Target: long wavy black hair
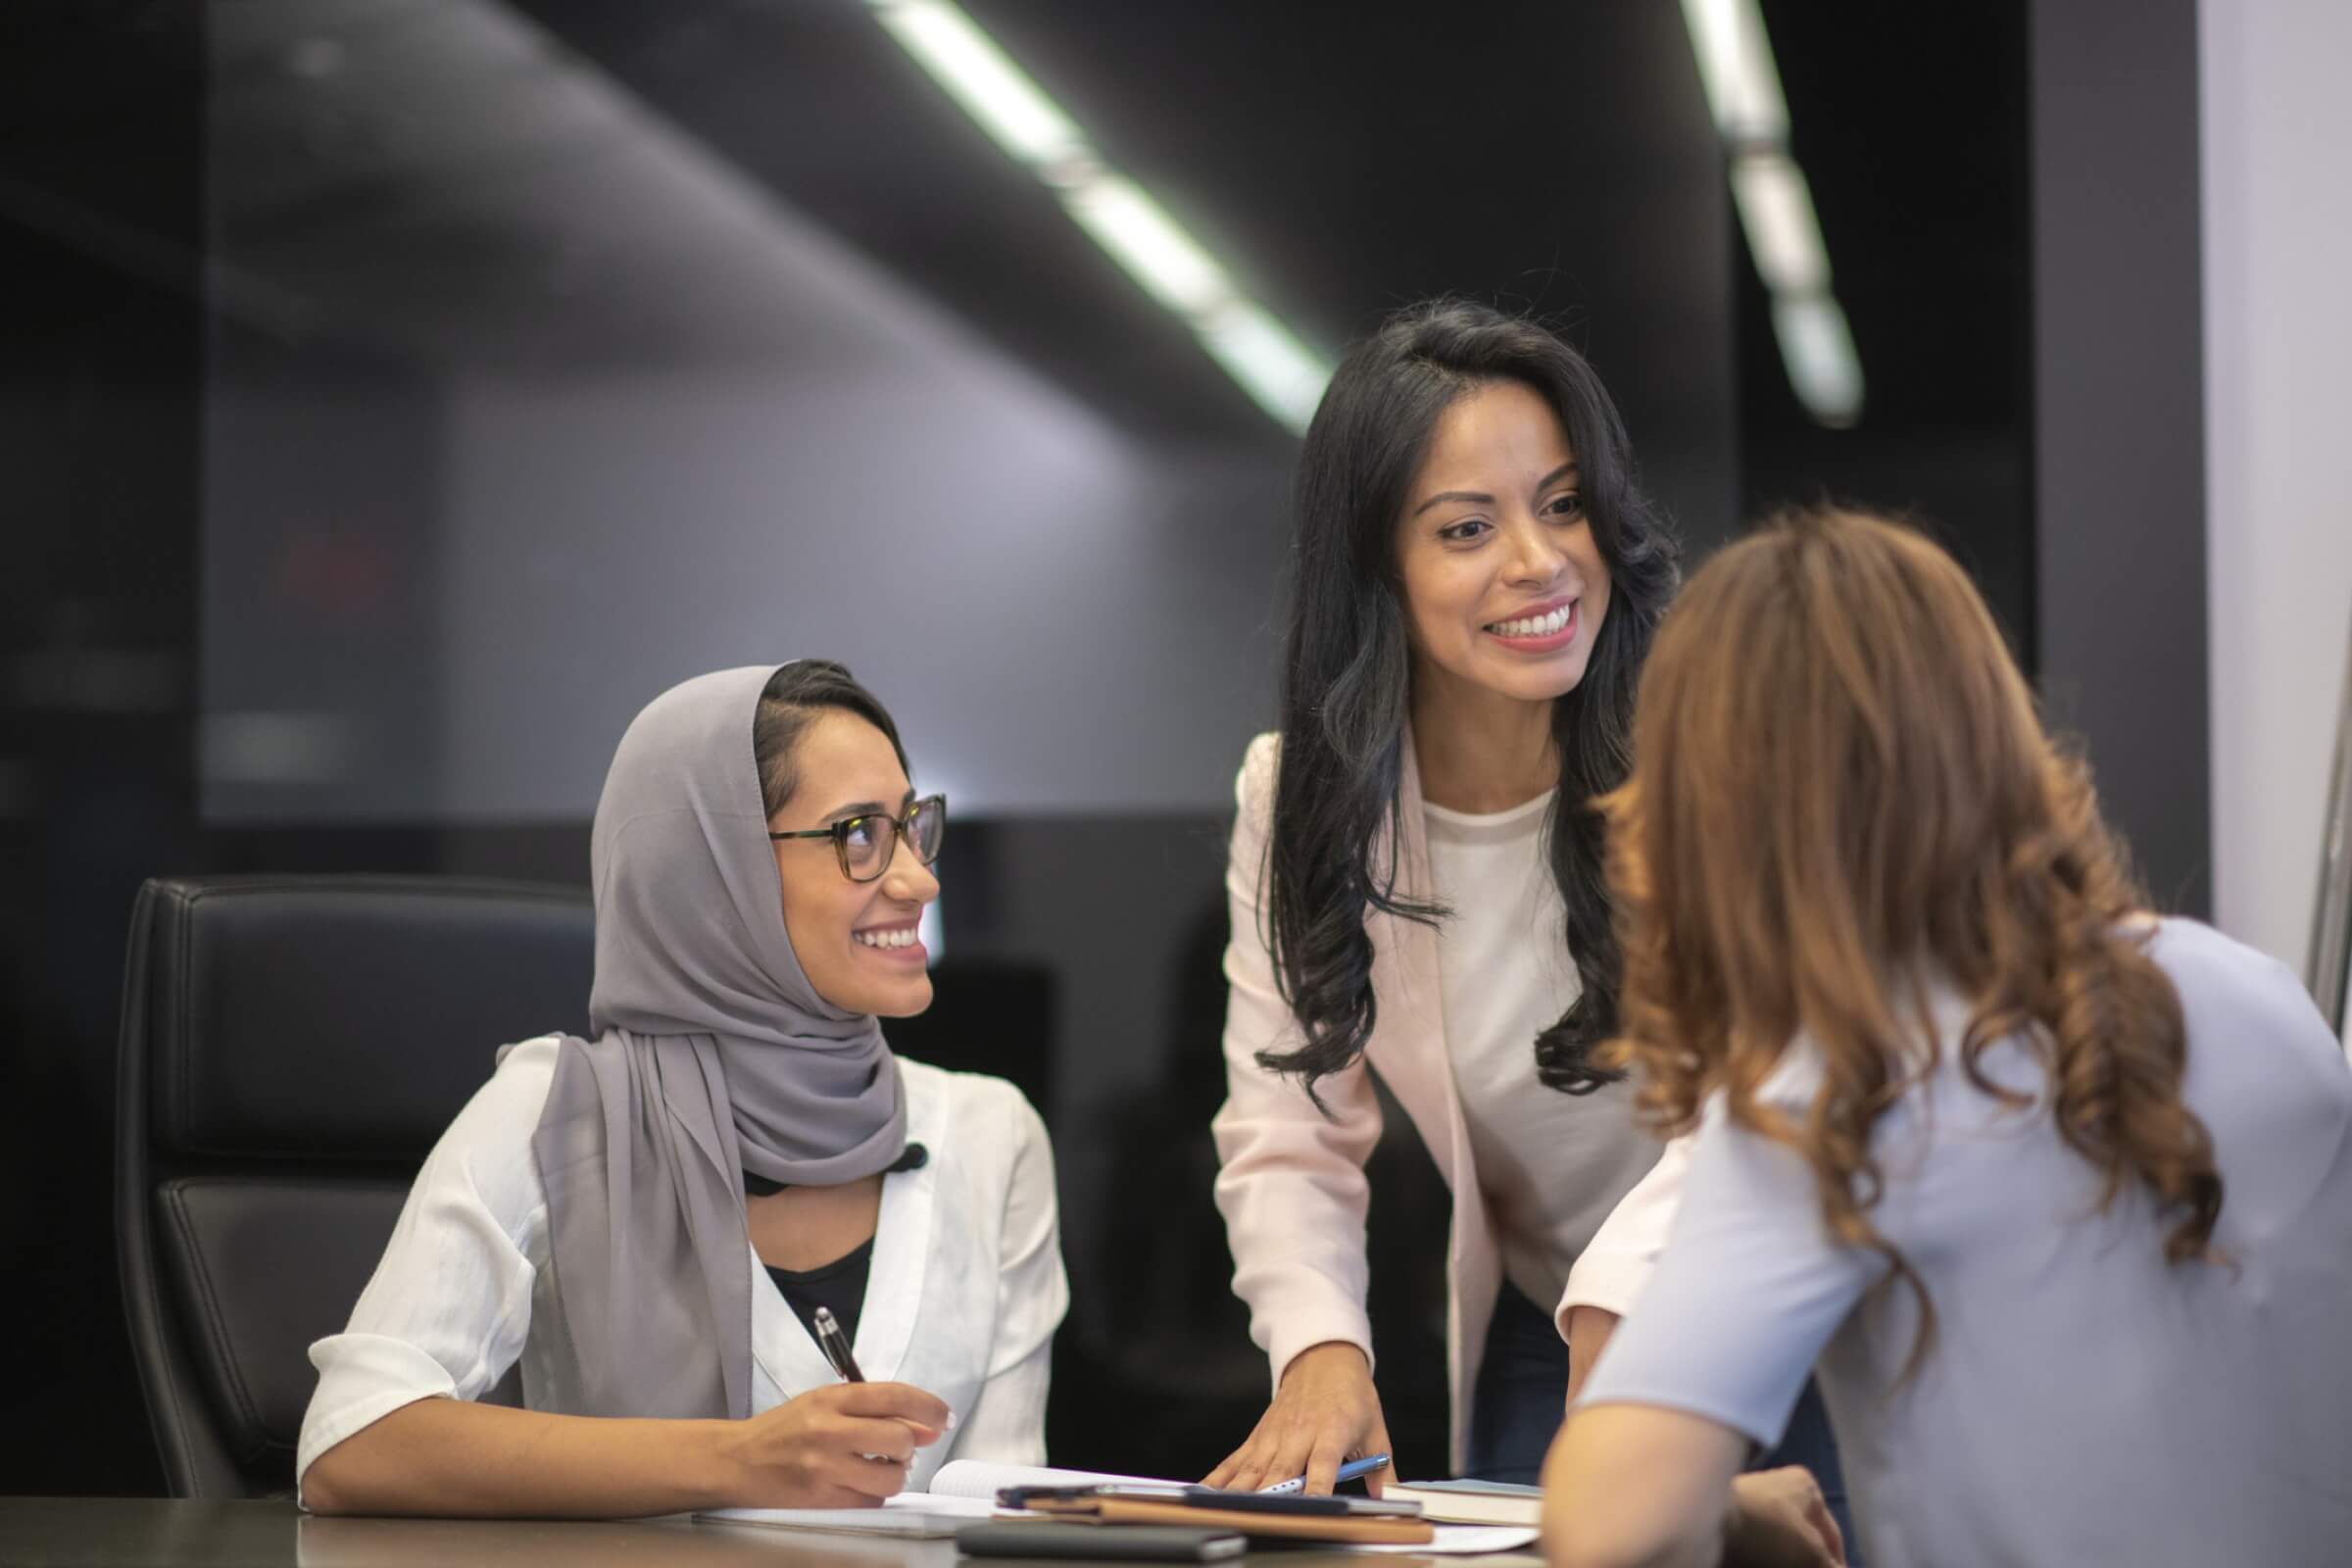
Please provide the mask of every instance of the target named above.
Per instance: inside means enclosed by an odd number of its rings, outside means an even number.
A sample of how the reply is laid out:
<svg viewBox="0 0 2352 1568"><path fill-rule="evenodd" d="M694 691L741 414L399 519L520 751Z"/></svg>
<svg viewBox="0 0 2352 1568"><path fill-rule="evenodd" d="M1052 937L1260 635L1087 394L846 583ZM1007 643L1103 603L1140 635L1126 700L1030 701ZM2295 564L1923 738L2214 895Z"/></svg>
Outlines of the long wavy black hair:
<svg viewBox="0 0 2352 1568"><path fill-rule="evenodd" d="M1621 963L1604 873L1603 823L1591 802L1623 782L1631 761L1631 725L1639 669L1677 582L1677 548L1667 522L1638 486L1623 421L1597 376L1576 350L1539 323L1475 303L1443 299L1399 310L1341 364L1305 435L1295 496L1294 581L1283 676L1282 738L1267 859L1267 938L1280 990L1304 1033L1298 1050L1258 1054L1261 1065L1314 1082L1357 1059L1377 1021L1366 909L1435 924L1445 907L1396 896L1395 858L1377 855L1385 834L1398 825L1401 745L1409 708L1410 662L1396 540L1406 494L1442 412L1467 392L1498 381L1522 382L1551 406L1569 436L1594 543L1610 573L1611 597L1583 679L1556 702L1552 729L1561 774L1544 843L1566 912L1564 937L1582 982L1579 999L1532 1043L1542 1083L1569 1094L1586 1094L1624 1075L1592 1061L1592 1051L1615 1032Z"/></svg>

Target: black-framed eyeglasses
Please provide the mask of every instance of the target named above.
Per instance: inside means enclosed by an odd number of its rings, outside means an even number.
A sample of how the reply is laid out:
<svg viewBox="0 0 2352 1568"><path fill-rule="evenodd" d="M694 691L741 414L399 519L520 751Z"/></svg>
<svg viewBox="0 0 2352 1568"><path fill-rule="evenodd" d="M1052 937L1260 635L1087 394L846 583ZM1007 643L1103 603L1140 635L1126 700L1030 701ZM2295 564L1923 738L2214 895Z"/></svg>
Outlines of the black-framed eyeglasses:
<svg viewBox="0 0 2352 1568"><path fill-rule="evenodd" d="M843 875L853 882L863 883L878 879L890 866L897 842L903 837L922 863L932 865L940 849L946 825L946 802L943 794L915 801L903 818L880 812L864 813L842 819L825 828L768 833L771 840L832 839Z"/></svg>

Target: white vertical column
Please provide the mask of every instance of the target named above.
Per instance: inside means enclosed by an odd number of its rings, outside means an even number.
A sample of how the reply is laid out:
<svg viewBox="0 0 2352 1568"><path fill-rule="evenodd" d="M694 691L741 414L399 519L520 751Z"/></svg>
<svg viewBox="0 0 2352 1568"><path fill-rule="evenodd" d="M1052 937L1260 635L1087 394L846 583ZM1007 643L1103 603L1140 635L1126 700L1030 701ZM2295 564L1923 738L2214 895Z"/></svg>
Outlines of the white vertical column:
<svg viewBox="0 0 2352 1568"><path fill-rule="evenodd" d="M2307 955L2318 880L2325 788L2352 628L2352 7L2339 0L2200 0L2200 34L2213 830L2216 920L2227 931L2302 970Z"/></svg>

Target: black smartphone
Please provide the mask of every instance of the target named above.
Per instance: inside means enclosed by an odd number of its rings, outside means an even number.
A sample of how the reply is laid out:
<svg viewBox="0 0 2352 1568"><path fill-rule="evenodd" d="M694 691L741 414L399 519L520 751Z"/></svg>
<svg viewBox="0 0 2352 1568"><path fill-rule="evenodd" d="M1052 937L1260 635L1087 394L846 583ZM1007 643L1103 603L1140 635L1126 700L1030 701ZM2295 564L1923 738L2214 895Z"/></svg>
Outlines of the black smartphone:
<svg viewBox="0 0 2352 1568"><path fill-rule="evenodd" d="M994 1520L962 1526L955 1537L960 1554L994 1557L1109 1559L1186 1562L1207 1562L1239 1557L1247 1550L1247 1537L1227 1529L1173 1526L1120 1525L1016 1520Z"/></svg>

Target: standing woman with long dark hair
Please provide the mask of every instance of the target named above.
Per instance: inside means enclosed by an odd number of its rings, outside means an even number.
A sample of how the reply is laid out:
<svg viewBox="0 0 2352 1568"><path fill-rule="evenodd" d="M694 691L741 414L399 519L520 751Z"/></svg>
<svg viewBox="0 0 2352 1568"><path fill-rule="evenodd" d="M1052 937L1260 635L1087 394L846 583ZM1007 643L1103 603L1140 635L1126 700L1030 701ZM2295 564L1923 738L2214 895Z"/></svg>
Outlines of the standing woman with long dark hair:
<svg viewBox="0 0 2352 1568"><path fill-rule="evenodd" d="M1276 1381L1268 1413L1210 1481L1252 1488L1303 1473L1322 1492L1345 1456L1388 1449L1366 1319L1365 1160L1380 1135L1375 1071L1416 1125L1452 1191L1448 1332L1452 1464L1466 1475L1533 1482L1561 1416L1573 1362L1580 1374L1646 1273L1672 1214L1681 1159L1636 1126L1629 1092L1592 1054L1616 1030L1619 960L1593 801L1626 776L1636 678L1678 577L1673 537L1637 483L1621 417L1586 360L1543 326L1482 306L1446 300L1398 312L1342 364L1307 433L1299 471L1281 731L1254 741L1241 771L1231 858L1227 1102L1214 1122L1236 1283ZM1835 1459L1817 1405L1788 1443L1836 1494Z"/></svg>

